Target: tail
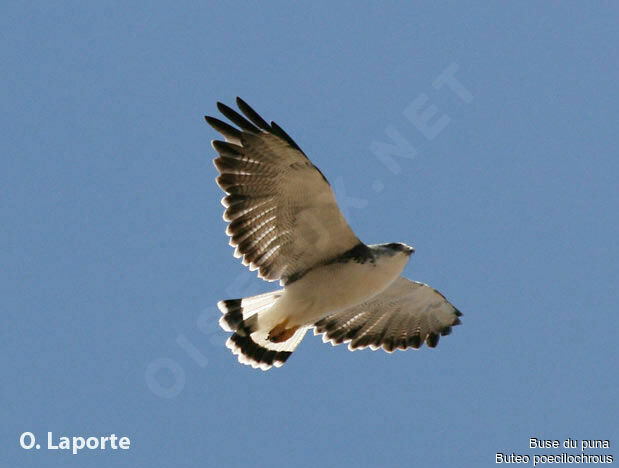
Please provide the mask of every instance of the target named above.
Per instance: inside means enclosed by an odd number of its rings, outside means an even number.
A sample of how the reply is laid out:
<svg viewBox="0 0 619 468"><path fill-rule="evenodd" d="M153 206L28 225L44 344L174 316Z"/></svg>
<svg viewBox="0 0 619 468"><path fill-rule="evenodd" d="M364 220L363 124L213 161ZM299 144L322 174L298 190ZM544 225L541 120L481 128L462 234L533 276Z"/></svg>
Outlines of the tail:
<svg viewBox="0 0 619 468"><path fill-rule="evenodd" d="M276 291L241 299L235 299L220 301L217 305L223 315L219 321L220 326L226 331L233 332L232 336L227 340L226 345L237 357L240 363L264 370L269 370L272 366L281 367L300 343L309 327L301 327L287 340L275 343L268 339L270 330L259 330L257 317L269 310L282 294L282 290Z"/></svg>

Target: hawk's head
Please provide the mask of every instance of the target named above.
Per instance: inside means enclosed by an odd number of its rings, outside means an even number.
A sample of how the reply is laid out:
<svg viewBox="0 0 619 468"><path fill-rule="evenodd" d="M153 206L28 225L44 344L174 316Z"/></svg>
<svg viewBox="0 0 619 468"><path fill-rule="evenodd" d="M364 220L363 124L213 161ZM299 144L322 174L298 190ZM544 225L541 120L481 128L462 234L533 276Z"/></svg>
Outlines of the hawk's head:
<svg viewBox="0 0 619 468"><path fill-rule="evenodd" d="M403 243L390 243L384 244L382 246L386 252L393 252L394 255L400 253L402 253L409 256L415 252L414 248Z"/></svg>

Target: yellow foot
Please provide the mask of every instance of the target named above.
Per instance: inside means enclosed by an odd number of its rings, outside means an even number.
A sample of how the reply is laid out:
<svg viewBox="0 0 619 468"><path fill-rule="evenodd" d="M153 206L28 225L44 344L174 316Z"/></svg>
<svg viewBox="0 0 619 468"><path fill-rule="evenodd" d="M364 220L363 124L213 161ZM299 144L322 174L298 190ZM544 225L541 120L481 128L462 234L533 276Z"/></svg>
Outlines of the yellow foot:
<svg viewBox="0 0 619 468"><path fill-rule="evenodd" d="M292 337L294 333L298 330L299 326L295 326L290 328L286 328L287 322L287 320L277 325L270 331L268 336L268 340L274 343L278 343L286 341Z"/></svg>

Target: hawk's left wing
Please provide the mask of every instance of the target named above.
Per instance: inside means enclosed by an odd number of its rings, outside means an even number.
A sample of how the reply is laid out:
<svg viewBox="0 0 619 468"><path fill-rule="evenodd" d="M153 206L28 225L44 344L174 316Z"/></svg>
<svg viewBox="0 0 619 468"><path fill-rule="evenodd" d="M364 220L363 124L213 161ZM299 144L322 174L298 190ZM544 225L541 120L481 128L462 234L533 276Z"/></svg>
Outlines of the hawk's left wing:
<svg viewBox="0 0 619 468"><path fill-rule="evenodd" d="M419 348L424 342L431 348L436 346L441 335L448 335L451 331L451 327L461 323L459 318L462 314L437 291L426 284L411 281L401 276L381 293L366 302L329 315L316 323L314 334L324 333L322 341L329 341L334 345L348 342L351 351L369 346L374 350L380 347L391 353L396 349Z"/></svg>

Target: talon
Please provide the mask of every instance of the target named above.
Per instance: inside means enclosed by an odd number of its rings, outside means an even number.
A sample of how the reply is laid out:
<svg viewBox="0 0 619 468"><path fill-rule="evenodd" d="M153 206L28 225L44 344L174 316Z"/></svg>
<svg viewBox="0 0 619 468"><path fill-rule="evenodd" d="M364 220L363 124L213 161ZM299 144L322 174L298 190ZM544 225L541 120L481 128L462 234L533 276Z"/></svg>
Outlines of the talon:
<svg viewBox="0 0 619 468"><path fill-rule="evenodd" d="M286 341L292 337L297 330L298 330L299 326L295 326L290 328L286 328L287 320L277 325L270 331L268 336L268 340L273 343L277 343Z"/></svg>

